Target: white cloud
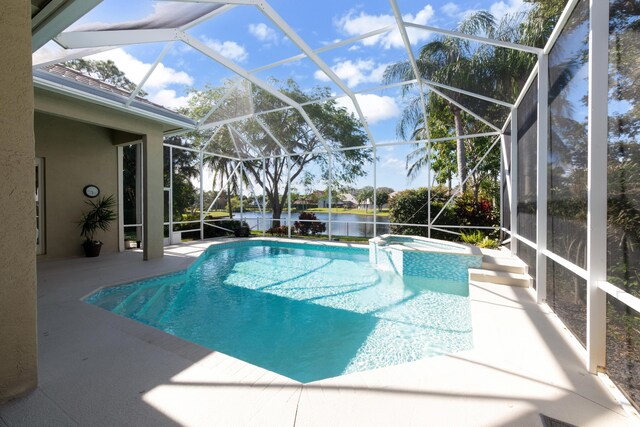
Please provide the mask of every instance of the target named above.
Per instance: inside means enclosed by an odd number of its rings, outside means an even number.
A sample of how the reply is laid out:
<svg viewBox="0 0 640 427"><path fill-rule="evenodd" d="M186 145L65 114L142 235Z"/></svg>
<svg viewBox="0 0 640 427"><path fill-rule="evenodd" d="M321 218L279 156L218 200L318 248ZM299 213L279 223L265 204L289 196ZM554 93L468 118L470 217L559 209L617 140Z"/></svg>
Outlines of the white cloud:
<svg viewBox="0 0 640 427"><path fill-rule="evenodd" d="M460 8L457 4L452 2L448 2L440 8L442 12L451 17L457 17L460 12Z"/></svg>
<svg viewBox="0 0 640 427"><path fill-rule="evenodd" d="M369 32L376 29L391 25L397 25L393 15L386 14L376 15L370 15L362 11L358 14L357 15L353 9L335 22L340 30L350 36L359 35ZM362 42L365 46L370 46L378 44L386 49L404 47L399 31L396 29L388 33L364 39ZM431 5L427 5L421 10L414 15L408 14L403 15L403 21L426 25L435 14ZM430 36L430 32L409 28L407 28L409 38L413 44L420 43L427 40Z"/></svg>
<svg viewBox="0 0 640 427"><path fill-rule="evenodd" d="M249 24L248 28L250 33L260 41L270 43L276 43L278 40L278 36L275 30L263 23L257 24Z"/></svg>
<svg viewBox="0 0 640 427"><path fill-rule="evenodd" d="M394 98L387 96L381 96L373 94L358 94L356 97L363 113L370 125L385 120L399 117L401 113L399 106ZM337 104L345 108L350 112L356 114L355 107L349 98L343 97L336 100Z"/></svg>
<svg viewBox="0 0 640 427"><path fill-rule="evenodd" d="M118 48L113 50L100 53L87 57L87 59L102 60L112 60L121 71L125 73L126 77L136 83L140 82L147 72L151 65L150 63L145 63L136 58L122 49ZM160 63L156 68L147 81L145 85L145 89L162 89L171 84L177 84L190 85L193 83L193 79L190 75L183 71L178 71L172 68L167 67Z"/></svg>
<svg viewBox="0 0 640 427"><path fill-rule="evenodd" d="M167 89L171 85L193 85L193 77L183 71L178 71L161 63L160 62L145 84L143 90L148 93L147 98L151 101L167 107L175 109L186 105L186 97L177 96L176 90ZM119 48L100 53L87 57L87 59L98 60L112 60L116 65L125 75L129 79L137 84L142 80L151 66L151 63L145 63L136 58L122 49Z"/></svg>
<svg viewBox="0 0 640 427"><path fill-rule="evenodd" d="M189 96L177 96L176 90L168 89L163 89L149 95L149 100L160 105L166 106L170 106L172 109L176 109L187 106L189 98Z"/></svg>
<svg viewBox="0 0 640 427"><path fill-rule="evenodd" d="M382 164L382 166L391 169L402 170L403 172L406 168L405 161L399 159L394 157L388 157Z"/></svg>
<svg viewBox="0 0 640 427"><path fill-rule="evenodd" d="M228 59L233 60L240 62L244 62L248 57L248 53L244 47L233 41L227 41L221 42L215 39L211 39L205 36L201 38L205 44L210 48L216 51Z"/></svg>
<svg viewBox="0 0 640 427"><path fill-rule="evenodd" d="M498 21L507 14L511 15L528 10L531 6L529 4L525 4L522 0L508 0L504 1L502 0L492 4L489 9L490 13L496 18L496 21Z"/></svg>
<svg viewBox="0 0 640 427"><path fill-rule="evenodd" d="M345 81L349 87L354 87L362 83L366 83L381 82L385 70L388 64L378 64L374 61L370 59L366 60L358 59L354 61L350 60L339 61L331 68L339 78ZM323 81L329 81L329 77L323 72L319 70L314 73L314 77L318 80Z"/></svg>

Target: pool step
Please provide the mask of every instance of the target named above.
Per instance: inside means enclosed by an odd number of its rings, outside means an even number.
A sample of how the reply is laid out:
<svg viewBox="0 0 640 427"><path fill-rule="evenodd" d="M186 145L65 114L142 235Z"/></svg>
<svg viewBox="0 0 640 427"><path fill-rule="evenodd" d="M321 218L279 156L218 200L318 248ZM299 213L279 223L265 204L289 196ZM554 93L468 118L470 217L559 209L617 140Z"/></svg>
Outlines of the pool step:
<svg viewBox="0 0 640 427"><path fill-rule="evenodd" d="M515 273L520 274L528 274L528 267L525 263L518 259L513 257L500 257L484 255L483 258L482 269L486 270L497 271L502 271Z"/></svg>
<svg viewBox="0 0 640 427"><path fill-rule="evenodd" d="M532 278L527 274L516 273L507 271L501 271L481 269L477 269L469 268L469 281L485 282L503 285L507 285L517 287L530 287Z"/></svg>
<svg viewBox="0 0 640 427"><path fill-rule="evenodd" d="M532 278L528 273L528 268L526 264L519 259L511 256L508 252L503 254L496 251L491 252L493 253L483 255L483 260L482 267L477 269L469 268L469 281L485 282L518 287L531 287Z"/></svg>
<svg viewBox="0 0 640 427"><path fill-rule="evenodd" d="M134 317L137 319L152 325L156 325L160 323L160 320L163 316L170 308L174 301L177 294L184 284L184 280L173 283L169 283L161 286L157 291L140 310L138 310Z"/></svg>

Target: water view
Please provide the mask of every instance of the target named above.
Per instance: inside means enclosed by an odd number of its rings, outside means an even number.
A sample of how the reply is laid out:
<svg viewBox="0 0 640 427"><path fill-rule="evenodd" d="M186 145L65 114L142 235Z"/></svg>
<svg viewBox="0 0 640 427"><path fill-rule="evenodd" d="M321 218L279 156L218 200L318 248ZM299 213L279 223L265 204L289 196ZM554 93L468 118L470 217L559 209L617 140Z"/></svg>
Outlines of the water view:
<svg viewBox="0 0 640 427"><path fill-rule="evenodd" d="M359 237L373 237L373 215L361 215L342 213L332 213L332 235L337 235ZM272 215L270 211L265 214L266 221L263 221L263 216L261 212L243 212L242 216L243 220L247 222L252 229L262 231L272 227ZM376 220L377 235L389 233L390 229L389 218L378 216ZM327 226L327 231L321 234L328 234L328 213L320 212L314 212L319 221L324 222ZM291 212L291 219L292 223L298 220L299 216L299 212ZM281 218L282 225L287 225L288 215L284 212ZM234 212L234 219L241 219L240 212Z"/></svg>

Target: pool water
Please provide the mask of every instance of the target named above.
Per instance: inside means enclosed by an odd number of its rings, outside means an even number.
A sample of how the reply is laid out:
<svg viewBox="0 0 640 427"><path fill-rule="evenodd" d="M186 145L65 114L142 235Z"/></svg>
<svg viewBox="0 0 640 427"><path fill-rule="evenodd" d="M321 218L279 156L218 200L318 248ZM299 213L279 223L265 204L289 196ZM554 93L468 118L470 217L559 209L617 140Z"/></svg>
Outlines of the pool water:
<svg viewBox="0 0 640 427"><path fill-rule="evenodd" d="M473 345L467 282L398 276L390 272L378 270L368 262L368 249L251 240L213 246L186 272L100 290L87 298L87 302L144 323L185 339L297 380L306 382L413 361L427 357L470 349Z"/></svg>

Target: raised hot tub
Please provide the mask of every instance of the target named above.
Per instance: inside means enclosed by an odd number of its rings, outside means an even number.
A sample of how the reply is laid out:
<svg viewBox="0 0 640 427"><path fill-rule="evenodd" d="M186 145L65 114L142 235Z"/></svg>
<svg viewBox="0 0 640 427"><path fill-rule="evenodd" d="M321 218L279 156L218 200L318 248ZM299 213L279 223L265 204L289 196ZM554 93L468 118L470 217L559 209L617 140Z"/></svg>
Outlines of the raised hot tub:
<svg viewBox="0 0 640 427"><path fill-rule="evenodd" d="M468 281L468 268L480 268L482 264L482 253L477 247L463 244L415 236L409 236L385 234L369 240L370 251L369 256L371 264L388 271L393 271L402 276L409 276L424 277L434 279L461 280Z"/></svg>

